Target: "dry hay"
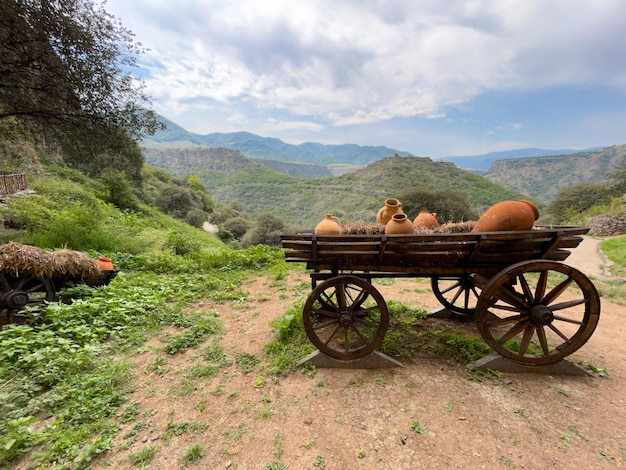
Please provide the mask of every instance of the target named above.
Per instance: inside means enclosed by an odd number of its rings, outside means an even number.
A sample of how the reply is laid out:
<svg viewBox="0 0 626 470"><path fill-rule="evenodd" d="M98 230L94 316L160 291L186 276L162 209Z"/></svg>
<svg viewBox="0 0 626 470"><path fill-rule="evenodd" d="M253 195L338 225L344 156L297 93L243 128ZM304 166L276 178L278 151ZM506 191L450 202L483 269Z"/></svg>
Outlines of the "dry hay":
<svg viewBox="0 0 626 470"><path fill-rule="evenodd" d="M41 248L29 245L24 245L14 242L10 242L0 246L0 270L5 271L17 277L23 274L28 274L43 278L52 278L68 276L76 276L80 277L99 273L98 263L84 253L66 249L50 252Z"/></svg>
<svg viewBox="0 0 626 470"><path fill-rule="evenodd" d="M384 234L385 224L359 224L353 223L351 224L346 224L342 226L342 234L352 234L369 235L373 235Z"/></svg>
<svg viewBox="0 0 626 470"><path fill-rule="evenodd" d="M415 234L456 233L470 233L476 223L475 221L468 221L466 222L449 222L433 228L429 228L419 225L415 225ZM342 234L348 235L353 234L375 235L384 234L385 224L345 224L342 228Z"/></svg>

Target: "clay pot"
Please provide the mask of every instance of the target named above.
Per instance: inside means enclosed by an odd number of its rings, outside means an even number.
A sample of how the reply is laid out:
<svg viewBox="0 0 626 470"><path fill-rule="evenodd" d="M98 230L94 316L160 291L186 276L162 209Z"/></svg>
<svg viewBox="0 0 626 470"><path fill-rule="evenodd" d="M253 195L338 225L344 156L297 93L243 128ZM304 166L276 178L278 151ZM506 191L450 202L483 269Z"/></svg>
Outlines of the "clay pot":
<svg viewBox="0 0 626 470"><path fill-rule="evenodd" d="M399 213L403 213L402 204L398 199L390 198L385 200L385 205L378 211L376 220L378 224L386 224L391 218L395 214Z"/></svg>
<svg viewBox="0 0 626 470"><path fill-rule="evenodd" d="M411 234L415 233L415 228L413 224L407 216L403 213L396 213L390 219L385 226L385 234Z"/></svg>
<svg viewBox="0 0 626 470"><path fill-rule="evenodd" d="M532 229L534 222L539 216L539 212L536 206L527 200L521 200L517 201L503 201L492 206L480 217L472 231L473 232L505 231L526 230Z"/></svg>
<svg viewBox="0 0 626 470"><path fill-rule="evenodd" d="M342 233L342 229L339 223L339 219L331 214L326 214L325 218L316 226L314 232L315 234L330 235L338 235Z"/></svg>
<svg viewBox="0 0 626 470"><path fill-rule="evenodd" d="M437 219L437 213L432 213L429 211L420 211L418 215L413 222L415 225L419 225L423 226L427 228L432 228L440 226Z"/></svg>
<svg viewBox="0 0 626 470"><path fill-rule="evenodd" d="M97 263L100 270L113 270L114 268L111 259L107 257L103 256L98 256L97 260L96 258L96 263Z"/></svg>

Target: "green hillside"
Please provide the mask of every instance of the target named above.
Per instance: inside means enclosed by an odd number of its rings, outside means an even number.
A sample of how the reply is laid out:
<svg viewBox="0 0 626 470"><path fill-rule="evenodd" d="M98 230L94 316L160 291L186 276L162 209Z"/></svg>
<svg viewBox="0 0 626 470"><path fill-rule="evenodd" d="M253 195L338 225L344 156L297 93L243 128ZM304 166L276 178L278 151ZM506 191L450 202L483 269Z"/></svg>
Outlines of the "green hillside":
<svg viewBox="0 0 626 470"><path fill-rule="evenodd" d="M375 162L356 172L333 177L314 179L305 179L279 173L266 168L235 150L222 149L146 150L145 154L148 164L163 168L178 176L196 174L218 203L227 204L236 201L240 202L253 217L268 212L283 219L287 224L303 228L313 228L326 213L333 213L345 223L374 223L376 213L386 198L395 197L406 191L416 189L439 190L456 190L466 194L469 202L479 212L502 199L519 199L525 196L472 173L459 169L452 163L438 162L422 157L387 157Z"/></svg>
<svg viewBox="0 0 626 470"><path fill-rule="evenodd" d="M612 170L626 162L626 145L621 145L604 148L596 151L590 151L564 155L506 159L496 161L485 175L487 179L528 195L546 203L552 201L560 190L585 182L601 182L606 180L607 176Z"/></svg>

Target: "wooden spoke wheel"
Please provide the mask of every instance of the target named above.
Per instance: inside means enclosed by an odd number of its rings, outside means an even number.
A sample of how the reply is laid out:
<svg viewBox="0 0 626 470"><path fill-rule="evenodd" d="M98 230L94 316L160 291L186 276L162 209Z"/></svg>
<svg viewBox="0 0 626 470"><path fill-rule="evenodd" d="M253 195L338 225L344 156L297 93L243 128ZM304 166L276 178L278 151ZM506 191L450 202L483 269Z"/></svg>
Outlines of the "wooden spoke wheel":
<svg viewBox="0 0 626 470"><path fill-rule="evenodd" d="M28 307L34 307L42 305L46 302L55 300L56 293L53 283L48 279L26 274L20 277L15 277L5 274L0 274L0 324L10 323L15 321L14 314Z"/></svg>
<svg viewBox="0 0 626 470"><path fill-rule="evenodd" d="M444 307L453 314L463 317L474 316L480 294L480 290L477 285L473 282L473 277L468 275L459 277L433 276L431 279L431 286L433 293L440 303Z"/></svg>
<svg viewBox="0 0 626 470"><path fill-rule="evenodd" d="M581 271L561 263L547 260L534 260L515 264L499 272L485 285L477 305L476 320L479 331L486 342L498 353L516 362L529 365L544 365L558 362L584 345L595 329L599 320L600 308L599 296L593 284Z"/></svg>
<svg viewBox="0 0 626 470"><path fill-rule="evenodd" d="M349 360L364 357L374 351L383 342L389 323L389 318L387 306L381 294L367 281L357 276L343 275L326 280L319 284L309 296L303 310L303 321L305 330L311 342L323 353L336 359Z"/></svg>

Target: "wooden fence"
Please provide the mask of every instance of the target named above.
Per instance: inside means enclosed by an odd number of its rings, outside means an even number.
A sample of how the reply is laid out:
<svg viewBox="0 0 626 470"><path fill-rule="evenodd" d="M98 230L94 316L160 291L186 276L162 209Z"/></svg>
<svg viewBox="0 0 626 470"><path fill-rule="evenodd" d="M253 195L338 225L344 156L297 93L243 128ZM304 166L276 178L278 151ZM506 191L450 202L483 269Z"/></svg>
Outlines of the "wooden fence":
<svg viewBox="0 0 626 470"><path fill-rule="evenodd" d="M28 185L26 175L23 173L15 173L4 171L0 171L0 195L9 195L21 191L28 189Z"/></svg>

